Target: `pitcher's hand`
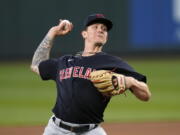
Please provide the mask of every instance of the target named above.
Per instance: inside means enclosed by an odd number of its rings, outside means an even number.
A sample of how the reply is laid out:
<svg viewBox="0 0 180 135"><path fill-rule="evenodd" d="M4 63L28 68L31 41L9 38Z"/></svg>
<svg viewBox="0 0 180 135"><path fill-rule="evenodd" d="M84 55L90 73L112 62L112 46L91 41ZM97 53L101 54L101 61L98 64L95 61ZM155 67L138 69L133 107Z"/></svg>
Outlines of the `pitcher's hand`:
<svg viewBox="0 0 180 135"><path fill-rule="evenodd" d="M54 37L68 34L73 28L73 25L70 21L66 20L60 20L58 25L56 26L54 26L49 30L48 35L50 37L54 38Z"/></svg>

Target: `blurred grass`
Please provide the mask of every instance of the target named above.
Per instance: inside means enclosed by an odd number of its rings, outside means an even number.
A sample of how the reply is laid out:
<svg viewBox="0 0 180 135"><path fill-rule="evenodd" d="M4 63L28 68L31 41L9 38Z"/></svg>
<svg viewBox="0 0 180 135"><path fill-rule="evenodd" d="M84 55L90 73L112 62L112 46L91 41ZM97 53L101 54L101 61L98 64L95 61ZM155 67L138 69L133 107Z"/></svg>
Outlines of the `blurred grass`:
<svg viewBox="0 0 180 135"><path fill-rule="evenodd" d="M55 95L56 93L54 83L51 81L46 82L41 80L38 76L30 71L29 67L29 63L19 62L21 63L14 62L12 63L6 63L0 64L0 119L0 125L10 125L8 124L16 125L16 124L20 125L31 124L29 125L36 124L34 125L40 124L44 124L48 119L51 115L51 109L55 101Z"/></svg>
<svg viewBox="0 0 180 135"><path fill-rule="evenodd" d="M128 60L129 63L138 71L148 76L148 82L150 89L152 93L152 99L148 102L142 102L136 99L131 93L127 91L127 96L122 95L114 97L111 101L105 112L105 121L118 121L125 122L132 121L130 122L141 121L180 121L180 59L159 60ZM0 125L41 125L46 123L51 115L51 109L55 103L56 93L55 86L53 81L43 81L36 75L30 71L29 66L30 62L13 62L9 63L5 62L0 64Z"/></svg>

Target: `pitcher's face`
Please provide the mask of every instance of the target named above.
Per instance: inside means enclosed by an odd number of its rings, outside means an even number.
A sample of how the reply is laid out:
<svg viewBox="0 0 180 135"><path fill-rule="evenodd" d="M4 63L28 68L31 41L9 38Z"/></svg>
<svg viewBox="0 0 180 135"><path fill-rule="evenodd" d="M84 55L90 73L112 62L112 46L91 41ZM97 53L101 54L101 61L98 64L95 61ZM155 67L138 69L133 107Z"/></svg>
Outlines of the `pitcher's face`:
<svg viewBox="0 0 180 135"><path fill-rule="evenodd" d="M90 42L94 44L100 44L104 45L107 41L108 37L107 27L103 24L99 23L94 23L96 24L93 24L87 27L88 28L84 31L83 31L84 33L82 34L84 39L88 42Z"/></svg>

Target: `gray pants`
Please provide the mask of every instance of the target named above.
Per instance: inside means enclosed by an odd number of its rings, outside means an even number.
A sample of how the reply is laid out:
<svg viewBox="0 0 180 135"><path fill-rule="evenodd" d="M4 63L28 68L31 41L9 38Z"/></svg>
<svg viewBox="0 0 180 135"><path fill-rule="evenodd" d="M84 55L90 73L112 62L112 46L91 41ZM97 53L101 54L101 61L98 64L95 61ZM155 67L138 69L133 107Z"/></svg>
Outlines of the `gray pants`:
<svg viewBox="0 0 180 135"><path fill-rule="evenodd" d="M52 119L52 116L49 120L48 124L45 129L43 135L107 135L103 128L100 126L99 126L95 128L94 129L92 124L92 129L89 130L89 131L81 133L75 133L68 130L62 128L58 126L57 125ZM70 126L81 126L84 124L74 124L66 122L62 122Z"/></svg>

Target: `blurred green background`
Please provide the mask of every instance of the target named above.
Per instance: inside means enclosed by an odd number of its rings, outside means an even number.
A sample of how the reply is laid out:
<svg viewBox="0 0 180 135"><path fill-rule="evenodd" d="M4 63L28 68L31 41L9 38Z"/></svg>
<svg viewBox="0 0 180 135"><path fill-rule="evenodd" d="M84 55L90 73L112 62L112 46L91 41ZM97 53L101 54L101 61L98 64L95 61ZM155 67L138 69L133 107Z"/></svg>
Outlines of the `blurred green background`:
<svg viewBox="0 0 180 135"><path fill-rule="evenodd" d="M126 92L127 96L121 95L114 97L107 108L105 112L105 122L127 122L162 121L180 121L180 72L179 68L180 66L180 62L178 58L176 59L126 59L136 70L142 73L147 75L148 79L149 86L152 93L152 99L148 102L142 102L136 99L130 92ZM0 83L1 81L0 90L0 125L42 125L46 124L48 120L51 115L51 109L54 105L56 94L55 86L53 81L41 81L41 79L29 69L30 61L26 62L2 62L0 65Z"/></svg>

